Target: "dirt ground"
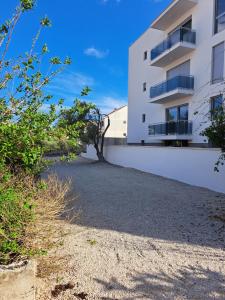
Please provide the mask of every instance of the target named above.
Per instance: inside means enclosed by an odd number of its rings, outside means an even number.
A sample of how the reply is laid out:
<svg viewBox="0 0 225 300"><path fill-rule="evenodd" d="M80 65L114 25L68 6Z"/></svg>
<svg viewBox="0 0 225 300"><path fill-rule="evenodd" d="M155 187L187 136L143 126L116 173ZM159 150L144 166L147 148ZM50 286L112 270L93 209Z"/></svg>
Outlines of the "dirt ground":
<svg viewBox="0 0 225 300"><path fill-rule="evenodd" d="M80 158L74 162L69 164L60 163L51 168L50 172L56 172L61 179L66 180L70 178L72 182L72 193L77 197L69 206L74 208L75 216L73 223L69 226L70 232L58 254L66 259L66 271L57 271L51 275L51 280L44 279L39 282L38 299L58 299L62 300L83 299L91 300L98 299L106 300L167 299L225 299L225 224L221 220L221 215L225 214L225 195L135 170L91 161ZM63 291L57 296L51 296L51 292L57 284L64 284L71 282L70 289Z"/></svg>

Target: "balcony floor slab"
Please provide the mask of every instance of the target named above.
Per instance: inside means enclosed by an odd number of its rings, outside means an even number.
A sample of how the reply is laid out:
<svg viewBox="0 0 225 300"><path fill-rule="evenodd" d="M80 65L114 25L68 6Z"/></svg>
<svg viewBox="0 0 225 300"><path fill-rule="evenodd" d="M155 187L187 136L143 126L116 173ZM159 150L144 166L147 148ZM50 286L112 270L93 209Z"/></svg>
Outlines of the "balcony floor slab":
<svg viewBox="0 0 225 300"><path fill-rule="evenodd" d="M163 141L176 140L186 140L191 141L193 137L192 135L174 135L170 134L172 135L160 135L148 136L149 141L152 140L150 141L157 140Z"/></svg>
<svg viewBox="0 0 225 300"><path fill-rule="evenodd" d="M179 88L169 92L168 92L159 96L154 98L150 98L149 104L150 103L154 103L163 104L169 101L177 100L180 99L185 98L194 94L194 90L192 90Z"/></svg>
<svg viewBox="0 0 225 300"><path fill-rule="evenodd" d="M151 66L160 67L162 68L167 66L168 65L181 58L195 50L196 46L196 45L191 43L185 42L182 42L175 44L173 47L167 50L153 60L152 60L150 64Z"/></svg>

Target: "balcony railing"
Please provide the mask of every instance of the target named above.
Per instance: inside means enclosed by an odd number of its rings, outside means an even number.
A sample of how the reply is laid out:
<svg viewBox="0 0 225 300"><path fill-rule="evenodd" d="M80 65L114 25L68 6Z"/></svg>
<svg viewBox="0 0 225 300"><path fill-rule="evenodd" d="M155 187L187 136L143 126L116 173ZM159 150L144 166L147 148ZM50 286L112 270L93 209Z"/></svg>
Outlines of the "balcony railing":
<svg viewBox="0 0 225 300"><path fill-rule="evenodd" d="M172 90L180 89L193 90L194 88L194 77L192 76L177 76L173 78L163 82L155 86L151 87L150 92L150 96L151 98L155 98L167 93L174 91Z"/></svg>
<svg viewBox="0 0 225 300"><path fill-rule="evenodd" d="M149 135L152 136L162 135L166 136L171 135L191 135L192 133L192 123L193 122L184 120L185 121L169 122L154 124L149 125Z"/></svg>
<svg viewBox="0 0 225 300"><path fill-rule="evenodd" d="M178 43L183 42L191 43L191 44L195 45L196 43L196 32L188 28L187 28L182 27L178 29L165 40L153 49L152 48L151 55L151 59L152 61L162 54L166 51L170 49Z"/></svg>

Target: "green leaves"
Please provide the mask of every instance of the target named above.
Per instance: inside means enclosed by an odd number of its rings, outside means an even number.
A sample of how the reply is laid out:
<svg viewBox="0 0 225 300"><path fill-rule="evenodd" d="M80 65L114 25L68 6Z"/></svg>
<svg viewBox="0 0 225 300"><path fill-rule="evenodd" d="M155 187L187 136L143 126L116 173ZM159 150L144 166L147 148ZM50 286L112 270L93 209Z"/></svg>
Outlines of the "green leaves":
<svg viewBox="0 0 225 300"><path fill-rule="evenodd" d="M10 24L8 20L7 22L6 22L0 26L0 34L7 34L8 33Z"/></svg>
<svg viewBox="0 0 225 300"><path fill-rule="evenodd" d="M49 50L47 44L44 44L43 48L42 46L42 53L44 54L48 52L49 52Z"/></svg>
<svg viewBox="0 0 225 300"><path fill-rule="evenodd" d="M35 1L33 0L20 0L21 6L24 12L25 11L30 10L34 7Z"/></svg>
<svg viewBox="0 0 225 300"><path fill-rule="evenodd" d="M223 100L223 103L221 107L219 107L213 111L210 112L211 121L209 126L204 129L201 133L201 135L207 137L211 144L215 147L221 148L221 154L218 160L215 164L215 166L214 170L219 173L219 167L224 165L225 157L225 110L224 106L225 100Z"/></svg>
<svg viewBox="0 0 225 300"><path fill-rule="evenodd" d="M60 65L61 63L61 61L59 57L53 57L52 59L51 57L50 63L54 65Z"/></svg>
<svg viewBox="0 0 225 300"><path fill-rule="evenodd" d="M81 96L84 97L82 96L87 96L91 91L91 90L88 86L84 88L83 89L81 92Z"/></svg>
<svg viewBox="0 0 225 300"><path fill-rule="evenodd" d="M42 18L40 22L41 26L46 27L50 27L51 26L51 22L49 18L47 17L43 17L45 18Z"/></svg>
<svg viewBox="0 0 225 300"><path fill-rule="evenodd" d="M43 61L45 56L49 51L47 44L43 44L39 54L35 50L43 27L47 27L51 26L51 22L47 16L40 20L41 26L32 42L30 51L19 57L0 61L0 65L2 76L0 83L1 96L0 101L0 165L7 166L11 171L22 170L26 172L35 174L39 172L45 164L43 157L45 149L44 143L50 138L58 140L59 130L55 128L56 121L63 104L63 100L59 100L59 108L54 104L48 104L53 96L46 93L46 87L53 78L67 66L71 64L71 59L67 57L61 60L58 56L52 57L50 60L49 72L47 67L45 74L41 69L41 64L44 65ZM21 12L31 10L35 4L35 0L20 0L20 4L10 21L6 22L0 26L0 47L7 49L7 36L15 27L21 15ZM12 39L10 34L9 39Z"/></svg>
<svg viewBox="0 0 225 300"><path fill-rule="evenodd" d="M64 61L65 66L66 65L70 65L72 62L71 58L70 57L66 57Z"/></svg>

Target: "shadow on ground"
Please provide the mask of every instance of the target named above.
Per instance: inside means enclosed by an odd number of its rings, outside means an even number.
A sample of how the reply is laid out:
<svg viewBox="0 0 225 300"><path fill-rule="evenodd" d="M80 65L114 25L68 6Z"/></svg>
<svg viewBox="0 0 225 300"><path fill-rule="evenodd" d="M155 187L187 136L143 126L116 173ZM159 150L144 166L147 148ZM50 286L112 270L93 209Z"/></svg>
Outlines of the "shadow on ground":
<svg viewBox="0 0 225 300"><path fill-rule="evenodd" d="M183 243L189 243L213 247L224 247L225 243L224 238L225 232L223 223L215 219L210 217L225 209L225 195L210 191L206 189L195 187L150 174L131 169L123 168L107 164L93 162L80 158L76 161L69 164L57 164L51 168L51 172L55 172L63 179L71 178L72 182L73 194L80 196L71 205L78 211L82 211L81 217L75 219L75 223L87 227L104 229L128 233L134 235L154 238L163 240L176 241Z"/></svg>
<svg viewBox="0 0 225 300"><path fill-rule="evenodd" d="M131 295L136 295L133 297L129 296L129 298L125 297L120 298L120 300L152 299L162 300L173 299L189 299L220 300L225 299L225 295L224 291L225 287L225 277L220 273L201 268L194 268L191 267L187 268L183 268L176 272L173 276L169 276L164 272L154 275L147 273L138 273L130 278L129 279L129 285L132 287L128 287L120 283L117 279L113 278L109 282L97 279L95 279L104 289L105 291L118 292ZM107 300L114 299L114 298L107 297Z"/></svg>

